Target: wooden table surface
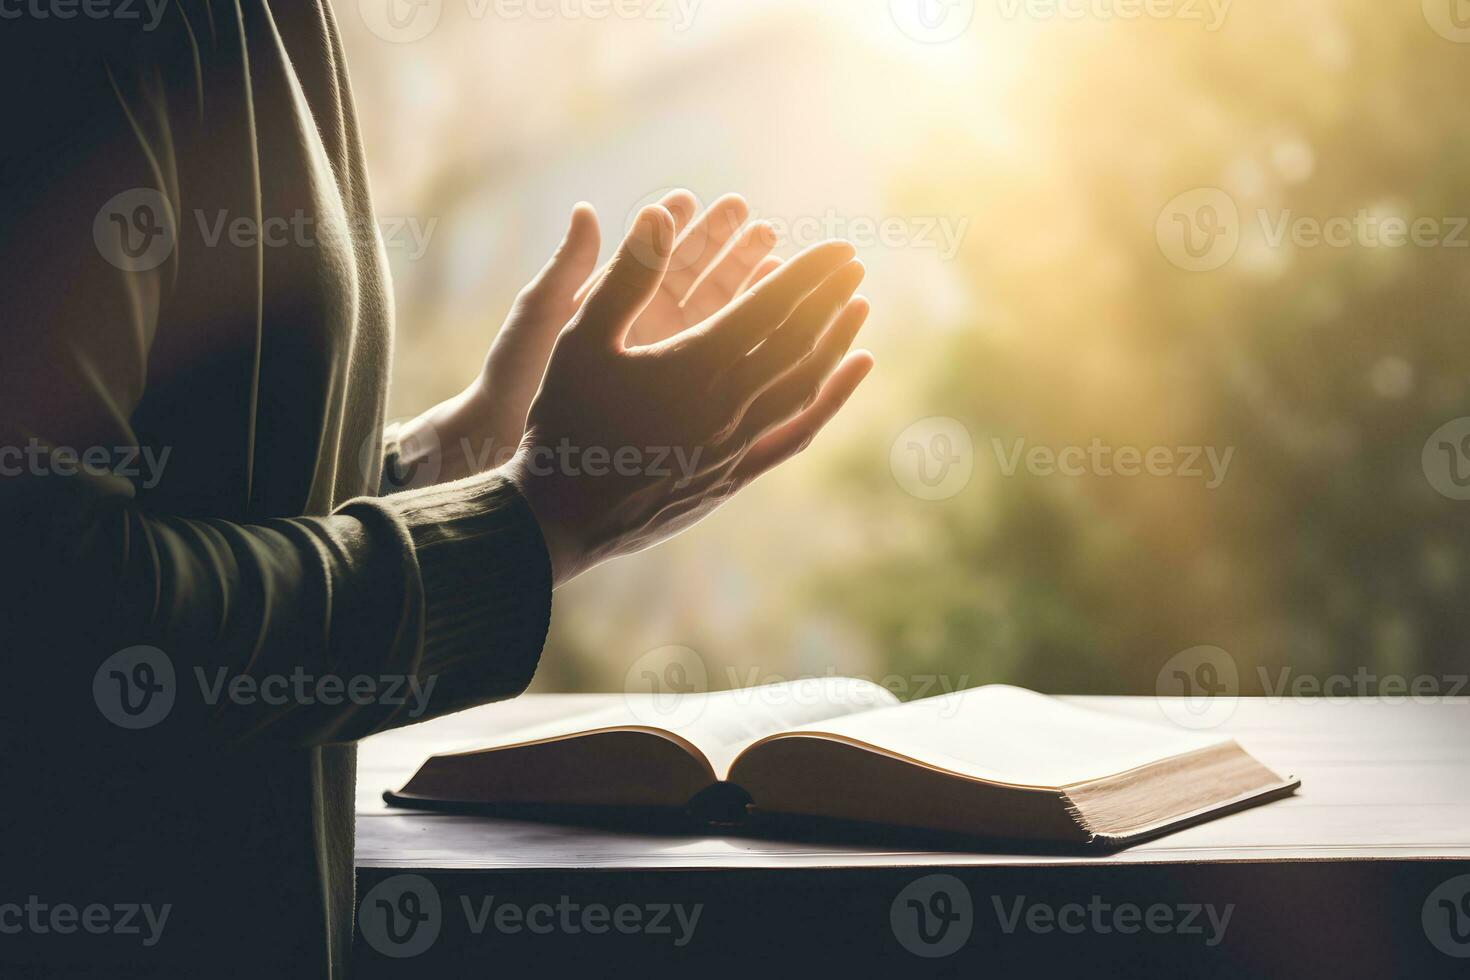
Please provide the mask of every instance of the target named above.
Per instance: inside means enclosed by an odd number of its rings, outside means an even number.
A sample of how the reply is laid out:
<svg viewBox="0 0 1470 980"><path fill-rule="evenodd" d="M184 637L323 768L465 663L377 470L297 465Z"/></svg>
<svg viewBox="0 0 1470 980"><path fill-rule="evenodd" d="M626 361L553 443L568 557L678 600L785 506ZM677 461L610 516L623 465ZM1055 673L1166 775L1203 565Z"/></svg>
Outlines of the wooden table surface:
<svg viewBox="0 0 1470 980"><path fill-rule="evenodd" d="M682 869L898 866L1345 860L1470 859L1470 699L1392 703L1375 700L1242 700L1221 728L1277 772L1297 775L1304 784L1296 796L1190 828L1113 855L1091 856L909 851L702 835L678 836L629 833L390 809L381 802L382 790L399 788L430 753L468 746L504 731L605 705L621 695L533 695L374 737L361 745L358 776L357 863L360 868L397 869ZM1066 699L1105 712L1169 723L1157 698L1079 697Z"/></svg>
<svg viewBox="0 0 1470 980"><path fill-rule="evenodd" d="M360 940L354 947L354 975L363 979L537 974L675 976L1037 976L1241 978L1280 977L1389 978L1470 977L1470 699L1425 703L1241 700L1223 727L1266 764L1303 780L1298 795L1175 833L1116 854L1093 856L935 851L719 836L625 832L387 809L379 794L400 787L428 754L472 746L500 731L604 705L614 696L530 696L374 738L360 752L357 851L359 896L412 879L440 896L443 928L430 951L413 959L394 959ZM690 942L682 946L660 935L599 935L561 930L546 935L475 928L471 912L495 902L529 908L566 902L610 908L682 905L703 913ZM1015 928L1001 912L1017 903L1081 916L1085 907L1211 909L1230 918L1217 943L1195 931ZM904 896L937 880L973 904L958 951L931 959L898 936ZM1124 716L1167 719L1156 698L1075 698L1079 704Z"/></svg>

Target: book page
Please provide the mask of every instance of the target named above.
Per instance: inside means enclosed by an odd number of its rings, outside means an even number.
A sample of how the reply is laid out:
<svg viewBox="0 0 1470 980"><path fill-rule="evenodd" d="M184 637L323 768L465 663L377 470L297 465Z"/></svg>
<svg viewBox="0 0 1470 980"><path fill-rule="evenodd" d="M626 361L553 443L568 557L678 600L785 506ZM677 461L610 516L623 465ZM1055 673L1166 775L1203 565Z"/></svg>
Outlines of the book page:
<svg viewBox="0 0 1470 980"><path fill-rule="evenodd" d="M1169 726L1124 719L1069 705L1046 696L999 684L917 701L896 707L804 725L801 730L848 737L931 765L977 778L1016 785L1055 787L1121 773L1140 766L1230 740L1226 736L1183 731Z"/></svg>
<svg viewBox="0 0 1470 980"><path fill-rule="evenodd" d="M695 745L709 761L718 778L724 779L731 761L746 746L769 735L864 712L891 708L901 703L889 690L870 682L848 678L824 677L716 693L659 694L627 693L617 704L506 733L492 740L465 746L463 750L480 750L564 737L594 730L614 728L651 728L672 733Z"/></svg>
<svg viewBox="0 0 1470 980"><path fill-rule="evenodd" d="M705 753L718 777L724 780L735 757L753 742L781 732L897 706L901 703L889 690L870 682L848 678L822 677L711 694L680 695L683 703L671 703L672 696L647 695L643 697L664 698L672 716L668 729L691 741Z"/></svg>

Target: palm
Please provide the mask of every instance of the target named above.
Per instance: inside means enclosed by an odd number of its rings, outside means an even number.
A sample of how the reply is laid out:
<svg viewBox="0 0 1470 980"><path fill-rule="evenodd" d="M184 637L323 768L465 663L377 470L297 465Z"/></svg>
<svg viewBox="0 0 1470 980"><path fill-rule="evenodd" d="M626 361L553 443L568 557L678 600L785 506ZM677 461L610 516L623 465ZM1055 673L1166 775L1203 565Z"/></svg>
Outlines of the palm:
<svg viewBox="0 0 1470 980"><path fill-rule="evenodd" d="M656 295L628 333L629 346L643 346L660 342L704 321L730 303L747 286L777 268L781 263L768 255L777 242L770 226L760 222L746 225L750 208L738 194L723 197L696 218L699 202L687 191L674 191L658 202L672 214L680 237L666 277ZM595 283L595 276L578 297L580 301Z"/></svg>
<svg viewBox="0 0 1470 980"><path fill-rule="evenodd" d="M499 451L513 450L520 443L529 406L539 388L555 341L603 274L594 274L600 243L599 225L590 205L577 206L565 241L543 271L522 293L492 345L479 381L457 404L452 426L441 420L440 427L456 430L445 434ZM725 307L747 287L782 265L769 255L776 239L769 226L759 222L746 226L750 208L736 194L723 197L696 218L699 203L687 190L668 193L661 202L674 218L679 237L669 273L655 297L629 333L628 346L656 344L702 322ZM481 454L490 461L499 458L493 454Z"/></svg>
<svg viewBox="0 0 1470 980"><path fill-rule="evenodd" d="M603 275L595 271L601 240L596 214L588 204L575 207L567 234L555 256L520 295L493 342L479 377L463 392L402 427L403 444L469 447L469 451L443 454L438 471L444 479L456 479L498 464L521 444L529 408L541 384L556 340ZM782 265L769 255L776 239L768 224L745 224L750 211L742 198L729 194L695 219L699 206L692 194L682 190L667 194L660 203L672 215L679 236L668 277L628 334L629 347L656 344L710 318L749 287Z"/></svg>

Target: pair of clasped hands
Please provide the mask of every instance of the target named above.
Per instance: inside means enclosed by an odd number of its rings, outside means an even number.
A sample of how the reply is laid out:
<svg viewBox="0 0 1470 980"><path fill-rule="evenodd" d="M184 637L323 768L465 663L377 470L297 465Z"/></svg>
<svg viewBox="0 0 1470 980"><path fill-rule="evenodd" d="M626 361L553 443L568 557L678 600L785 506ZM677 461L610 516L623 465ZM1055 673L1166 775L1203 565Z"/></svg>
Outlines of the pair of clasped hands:
<svg viewBox="0 0 1470 980"><path fill-rule="evenodd" d="M772 256L777 238L770 224L749 221L749 207L740 196L727 195L702 213L692 193L678 190L640 211L613 259L597 270L602 239L596 214L588 204L575 207L564 242L540 274L520 293L474 382L464 392L400 428L405 464L427 461L413 454L439 454L432 471L449 480L474 476L474 454L454 452L456 446L517 446L517 452L497 470L516 485L542 528L557 586L607 560L645 549L690 527L760 476L802 451L843 406L874 365L868 351L849 352L870 308L856 292L866 272L850 243L820 243L785 261ZM665 460L664 465L605 465L593 476L550 449L599 449L599 459Z"/></svg>

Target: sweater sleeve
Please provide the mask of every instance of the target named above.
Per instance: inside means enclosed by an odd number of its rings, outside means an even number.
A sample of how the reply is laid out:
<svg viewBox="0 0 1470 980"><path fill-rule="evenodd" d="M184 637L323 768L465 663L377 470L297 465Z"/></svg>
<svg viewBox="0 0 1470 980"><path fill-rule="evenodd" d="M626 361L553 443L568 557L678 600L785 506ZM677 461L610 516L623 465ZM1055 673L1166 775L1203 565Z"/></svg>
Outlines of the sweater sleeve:
<svg viewBox="0 0 1470 980"><path fill-rule="evenodd" d="M522 692L535 671L550 619L551 568L537 522L512 486L493 474L430 489L350 501L331 514L242 523L203 515L161 513L140 503L134 482L104 464L140 446L130 420L146 389L153 343L180 274L176 256L153 264L142 233L168 227L179 210L180 187L170 160L167 114L162 93L120 100L117 80L64 78L35 80L52 91L45 118L20 116L6 134L17 151L0 160L10 199L0 235L6 257L0 272L0 563L9 586L0 591L0 618L12 680L22 685L17 712L59 730L122 723L151 689L170 704L149 737L314 744L343 741ZM118 227L98 207L116 194L129 195ZM116 253L113 233L131 233L133 247Z"/></svg>

